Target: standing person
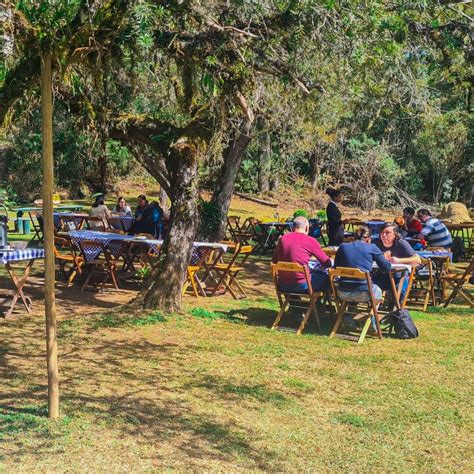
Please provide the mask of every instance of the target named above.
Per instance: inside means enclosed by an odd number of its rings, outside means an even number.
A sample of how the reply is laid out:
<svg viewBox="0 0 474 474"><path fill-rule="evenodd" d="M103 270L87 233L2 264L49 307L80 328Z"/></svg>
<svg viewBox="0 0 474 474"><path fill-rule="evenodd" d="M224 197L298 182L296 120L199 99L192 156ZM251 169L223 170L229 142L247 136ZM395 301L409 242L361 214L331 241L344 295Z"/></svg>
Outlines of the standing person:
<svg viewBox="0 0 474 474"><path fill-rule="evenodd" d="M137 205L138 203L135 213L135 218L139 218L141 216L148 205L148 202L145 195L139 195L137 199Z"/></svg>
<svg viewBox="0 0 474 474"><path fill-rule="evenodd" d="M371 272L374 262L376 262L380 271L387 272L391 270L391 263L387 260L382 252L375 244L371 243L371 234L370 229L366 226L362 226L355 232L356 241L342 244L337 251L334 264L335 267L344 267L357 268L364 272ZM341 278L338 290L339 297L348 301L357 302L364 302L368 301L369 297L367 282L364 280L353 280L346 278ZM375 282L372 286L375 300L382 301L382 290Z"/></svg>
<svg viewBox="0 0 474 474"><path fill-rule="evenodd" d="M272 259L273 263L284 262L291 262L306 266L311 258L314 257L319 261L324 268L329 268L332 264L331 260L322 250L320 245L316 239L308 236L309 228L309 222L305 217L299 216L294 219L293 224L293 231L282 236L276 248ZM291 292L308 290L304 273L297 273L281 272L280 281L280 290ZM329 287L329 279L327 274L323 271L311 271L311 281L312 289L317 292L323 291Z"/></svg>
<svg viewBox="0 0 474 474"><path fill-rule="evenodd" d="M119 214L123 216L129 216L131 217L133 215L130 206L128 206L126 202L124 197L119 197L117 201L117 203L113 210L113 212Z"/></svg>
<svg viewBox="0 0 474 474"><path fill-rule="evenodd" d="M451 248L453 241L450 233L446 226L438 219L432 216L429 210L425 209L419 209L417 215L423 226L422 230L416 237L420 239L426 239L430 247L443 247L447 249Z"/></svg>
<svg viewBox="0 0 474 474"><path fill-rule="evenodd" d="M343 243L344 237L344 226L342 222L342 215L337 205L337 204L341 202L343 197L342 192L333 188L327 188L326 192L332 200L328 204L326 209L328 222L327 224L329 241L329 246L338 246Z"/></svg>

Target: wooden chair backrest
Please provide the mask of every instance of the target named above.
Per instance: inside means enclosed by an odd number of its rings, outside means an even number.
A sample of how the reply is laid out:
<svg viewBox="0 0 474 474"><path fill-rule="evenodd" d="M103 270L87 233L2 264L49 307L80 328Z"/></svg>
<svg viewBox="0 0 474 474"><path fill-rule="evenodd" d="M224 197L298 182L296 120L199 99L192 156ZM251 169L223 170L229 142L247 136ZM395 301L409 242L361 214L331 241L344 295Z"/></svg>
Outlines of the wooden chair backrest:
<svg viewBox="0 0 474 474"><path fill-rule="evenodd" d="M272 275L276 293L279 294L281 293L286 294L284 293L290 294L290 292L284 292L279 289L279 272L300 273L304 273L307 286L307 294L311 296L313 292L312 288L310 275L308 267L297 263L291 262L278 262L271 264L272 271Z"/></svg>
<svg viewBox="0 0 474 474"><path fill-rule="evenodd" d="M107 228L107 224L106 223L102 217L94 216L88 216L84 218L88 228L91 230L96 230L100 228L102 228L103 231Z"/></svg>
<svg viewBox="0 0 474 474"><path fill-rule="evenodd" d="M369 272L365 272L357 268L340 267L329 269L329 278L332 291L333 295L336 300L339 300L335 278L347 278L359 280L365 280L367 284L370 301L372 307L376 312L376 306L371 277Z"/></svg>

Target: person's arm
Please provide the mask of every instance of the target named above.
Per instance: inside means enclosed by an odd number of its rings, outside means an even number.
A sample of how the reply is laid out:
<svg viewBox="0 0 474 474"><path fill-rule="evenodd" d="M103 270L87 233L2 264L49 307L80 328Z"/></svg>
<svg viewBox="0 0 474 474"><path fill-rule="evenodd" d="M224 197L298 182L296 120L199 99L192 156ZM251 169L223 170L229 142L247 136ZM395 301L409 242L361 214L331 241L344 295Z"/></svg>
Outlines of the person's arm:
<svg viewBox="0 0 474 474"><path fill-rule="evenodd" d="M398 244L401 248L402 257L396 257L396 256L391 259L392 263L399 263L413 265L419 265L421 262L421 258L415 252L407 242L401 239Z"/></svg>
<svg viewBox="0 0 474 474"><path fill-rule="evenodd" d="M313 256L321 263L323 267L328 268L332 266L332 262L330 258L325 254L320 245L314 238L311 238L312 241L310 251Z"/></svg>
<svg viewBox="0 0 474 474"><path fill-rule="evenodd" d="M374 259L377 264L379 269L383 272L389 272L391 268L391 263L386 259L384 255L379 248L374 245L374 249L373 255Z"/></svg>

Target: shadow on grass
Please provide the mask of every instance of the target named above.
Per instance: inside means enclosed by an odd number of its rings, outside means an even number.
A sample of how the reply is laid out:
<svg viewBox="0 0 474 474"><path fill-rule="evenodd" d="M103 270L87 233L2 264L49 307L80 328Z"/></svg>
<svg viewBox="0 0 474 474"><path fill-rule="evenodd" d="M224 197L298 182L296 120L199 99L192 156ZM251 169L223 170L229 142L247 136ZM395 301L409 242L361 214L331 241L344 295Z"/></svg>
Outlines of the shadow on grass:
<svg viewBox="0 0 474 474"><path fill-rule="evenodd" d="M61 410L67 420L59 423L48 420L43 406L24 405L46 399L46 379L43 385L34 385L31 380L20 388L14 386L9 390L9 378L13 379L15 364L20 364L17 370L21 371L21 360L14 358L2 383L3 389L0 393L0 439L8 443L9 462L21 463L25 449L25 442L34 437L36 456L52 456L61 454L61 443L57 438L79 429L74 422L65 430L61 426L69 420L93 419L93 424L124 436L139 437L151 445L170 444L185 456L187 468L202 469L202 461L211 459L232 463L242 457L246 458L248 466L255 469L266 470L275 465L276 452L255 446L245 427L232 417L222 413L218 418L212 410L203 411L199 404L194 403L193 398L222 400L228 398L230 403L245 399L255 400L260 403L268 399L281 403L285 401L282 395L259 385L238 385L226 380L214 380L190 367L188 361L194 348L170 343L154 343L140 337L130 340L128 334L115 334L114 339L103 338L94 341L93 347L86 348L78 336L62 353ZM182 377L193 382L176 385L176 379Z"/></svg>

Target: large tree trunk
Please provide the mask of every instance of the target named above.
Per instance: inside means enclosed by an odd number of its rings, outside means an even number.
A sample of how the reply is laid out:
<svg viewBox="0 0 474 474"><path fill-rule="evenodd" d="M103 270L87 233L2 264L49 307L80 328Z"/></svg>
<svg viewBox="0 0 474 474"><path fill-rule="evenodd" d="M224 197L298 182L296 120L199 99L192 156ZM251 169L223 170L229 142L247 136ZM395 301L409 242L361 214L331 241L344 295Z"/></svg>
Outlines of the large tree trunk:
<svg viewBox="0 0 474 474"><path fill-rule="evenodd" d="M153 308L158 307L168 311L173 311L181 309L182 295L182 289L186 276L186 272L191 256L194 240L199 223L198 200L198 149L193 145L185 143L175 146L171 159L176 165L176 169L173 175L172 180L170 230L162 249L163 260L160 267L157 279L139 297L140 303L146 308Z"/></svg>
<svg viewBox="0 0 474 474"><path fill-rule="evenodd" d="M260 117L258 121L258 127L261 134L260 139L259 168L258 183L259 191L263 193L268 191L270 188L271 162L271 141L267 122L264 117Z"/></svg>

